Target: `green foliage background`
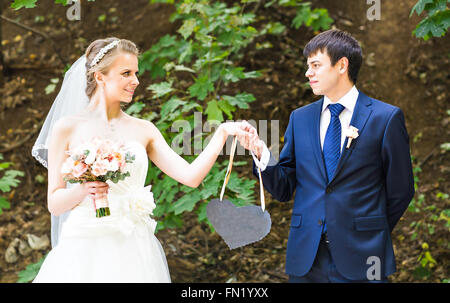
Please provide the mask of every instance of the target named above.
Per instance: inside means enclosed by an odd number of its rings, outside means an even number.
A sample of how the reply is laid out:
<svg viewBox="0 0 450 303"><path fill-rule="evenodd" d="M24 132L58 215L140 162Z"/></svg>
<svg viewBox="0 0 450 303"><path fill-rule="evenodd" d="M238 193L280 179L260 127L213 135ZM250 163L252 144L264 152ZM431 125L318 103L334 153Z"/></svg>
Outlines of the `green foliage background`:
<svg viewBox="0 0 450 303"><path fill-rule="evenodd" d="M288 26L298 28L305 26L317 31L328 29L334 20L330 18L326 9L310 7L312 3L294 0L276 0L263 2L266 8L291 8L297 13L289 25L266 19L249 9L249 4L261 2L257 0L240 0L230 6L220 1L199 0L150 0L148 4L163 3L175 5L175 11L169 20L180 24L176 34L164 36L149 49L143 52L139 59L140 76L150 76L156 82L146 88L152 94L151 101L159 103L159 111L149 110L146 101L137 101L127 109L127 113L155 123L168 143L180 154L184 149L178 146L184 136L191 138L189 150L200 151L208 142L209 137L220 122L233 119L236 110L246 110L255 99L253 95L244 91L228 94L222 93L228 85L244 80L263 76L265 71L247 70L239 64L246 48L258 38L267 35L281 35ZM199 222L209 223L206 217L206 204L211 199L217 197L223 181L228 161L222 161L215 164L197 190L180 184L149 163L146 185L151 183L157 206L153 213L158 219L157 230L182 226L184 213L195 211ZM432 37L443 37L447 32L450 22L449 0L418 0L410 12L410 18L414 13L423 17L412 34L427 41ZM440 210L424 206L424 195L419 195L412 200L409 212L429 214L426 218L413 222L411 227L416 230L411 237L416 237L418 229L425 228L431 235L434 231L432 222L441 221L450 229L450 213L448 209ZM254 202L254 188L256 181L238 177L233 171L225 193L236 205L246 205ZM416 270L417 276L427 276L435 263L427 243L423 243ZM22 172L8 170L0 180L0 188L5 194L18 184L17 176L23 176ZM37 263L30 265L19 274L19 282L32 281L45 257ZM37 6L37 0L14 0L10 6L15 9L30 8ZM202 120L208 121L212 131L201 132L193 137L194 130L202 127ZM416 188L419 182L420 164L413 159ZM10 207L8 200L0 195L0 213ZM182 155L189 163L197 156L193 155ZM0 163L0 171L5 170L12 163ZM55 0L55 4L68 5L68 0ZM448 199L448 194L440 193L439 199ZM235 162L233 166L246 165L246 162ZM201 120L196 119L195 112L201 112ZM271 47L268 43L259 48Z"/></svg>
<svg viewBox="0 0 450 303"><path fill-rule="evenodd" d="M448 7L448 3L450 3L450 0L419 0L412 9L410 13L410 17L415 13L420 16L424 12L426 12L425 16L417 26L413 33L417 38L422 38L427 41L431 37L443 37L447 32L448 28L450 25L450 10Z"/></svg>

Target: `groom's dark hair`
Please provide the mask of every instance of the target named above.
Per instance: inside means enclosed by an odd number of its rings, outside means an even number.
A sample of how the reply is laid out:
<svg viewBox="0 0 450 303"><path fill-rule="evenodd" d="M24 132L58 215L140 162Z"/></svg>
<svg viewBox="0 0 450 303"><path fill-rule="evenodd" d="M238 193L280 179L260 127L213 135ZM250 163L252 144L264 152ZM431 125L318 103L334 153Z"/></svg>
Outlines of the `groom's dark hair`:
<svg viewBox="0 0 450 303"><path fill-rule="evenodd" d="M310 55L314 55L319 50L322 52L326 51L330 58L333 67L340 58L345 57L349 60L348 75L355 85L356 84L358 73L362 63L362 51L358 41L347 32L336 29L332 29L321 33L316 36L308 42L303 51L305 58L309 58Z"/></svg>

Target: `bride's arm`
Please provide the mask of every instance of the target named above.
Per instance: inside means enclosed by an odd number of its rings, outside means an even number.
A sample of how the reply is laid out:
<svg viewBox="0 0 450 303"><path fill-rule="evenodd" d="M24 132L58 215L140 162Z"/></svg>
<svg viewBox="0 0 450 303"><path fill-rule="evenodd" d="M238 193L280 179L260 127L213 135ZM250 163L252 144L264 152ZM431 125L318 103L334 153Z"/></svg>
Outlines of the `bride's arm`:
<svg viewBox="0 0 450 303"><path fill-rule="evenodd" d="M67 188L60 172L62 164L66 158L65 151L68 145L71 129L70 121L67 119L61 119L55 123L50 140L48 148L48 191L47 196L48 208L51 214L58 216L66 211L71 209L83 200L84 196L84 193L79 186L74 186L70 188Z"/></svg>
<svg viewBox="0 0 450 303"><path fill-rule="evenodd" d="M239 128L240 122L232 122L222 123L216 131L206 147L191 164L190 164L169 147L163 136L154 124L150 122L146 124L152 137L148 154L152 162L166 174L177 181L190 187L198 187L211 169L223 147L227 139L228 135L243 135L246 133Z"/></svg>

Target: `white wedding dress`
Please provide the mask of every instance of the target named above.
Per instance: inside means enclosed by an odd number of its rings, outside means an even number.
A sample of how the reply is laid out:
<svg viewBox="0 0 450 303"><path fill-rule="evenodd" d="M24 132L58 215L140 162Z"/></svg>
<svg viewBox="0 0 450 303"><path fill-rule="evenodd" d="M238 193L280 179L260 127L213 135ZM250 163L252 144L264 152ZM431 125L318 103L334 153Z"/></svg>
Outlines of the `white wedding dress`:
<svg viewBox="0 0 450 303"><path fill-rule="evenodd" d="M106 217L96 218L92 199L88 197L70 212L62 225L57 245L49 252L38 274L33 282L171 282L166 259L162 246L154 234L156 223L149 215L155 206L150 187L144 187L148 164L148 158L144 146L137 141L130 141L125 144L126 149L135 154L135 162L126 164L130 175L116 184L108 180L109 188L108 199L111 215Z"/></svg>

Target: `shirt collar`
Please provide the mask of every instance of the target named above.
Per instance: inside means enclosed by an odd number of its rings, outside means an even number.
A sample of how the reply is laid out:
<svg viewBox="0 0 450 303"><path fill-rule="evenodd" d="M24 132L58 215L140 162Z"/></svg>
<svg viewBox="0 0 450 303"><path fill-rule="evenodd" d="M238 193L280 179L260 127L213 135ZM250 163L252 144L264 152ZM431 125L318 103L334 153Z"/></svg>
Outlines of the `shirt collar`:
<svg viewBox="0 0 450 303"><path fill-rule="evenodd" d="M353 113L359 93L358 89L357 91L355 84L342 98L337 101L342 105L352 113ZM322 109L322 113L327 107L330 103L334 103L326 96L324 96L323 106Z"/></svg>

